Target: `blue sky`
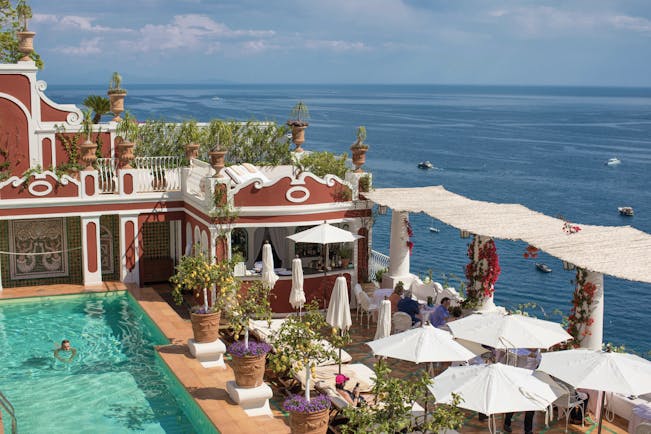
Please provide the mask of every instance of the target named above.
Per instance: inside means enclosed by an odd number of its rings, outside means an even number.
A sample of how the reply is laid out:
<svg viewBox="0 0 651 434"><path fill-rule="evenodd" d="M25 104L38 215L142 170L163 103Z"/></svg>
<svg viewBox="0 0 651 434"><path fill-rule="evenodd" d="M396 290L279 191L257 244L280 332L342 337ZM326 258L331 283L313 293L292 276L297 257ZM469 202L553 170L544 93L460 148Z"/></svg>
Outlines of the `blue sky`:
<svg viewBox="0 0 651 434"><path fill-rule="evenodd" d="M651 0L498 0L245 0L227 1L205 0L134 0L130 1L30 0L34 15L29 27L38 33L34 44L47 64L40 77L53 84L83 83L96 84L107 83L113 70L120 71L127 83L392 83L590 85L651 86Z"/></svg>

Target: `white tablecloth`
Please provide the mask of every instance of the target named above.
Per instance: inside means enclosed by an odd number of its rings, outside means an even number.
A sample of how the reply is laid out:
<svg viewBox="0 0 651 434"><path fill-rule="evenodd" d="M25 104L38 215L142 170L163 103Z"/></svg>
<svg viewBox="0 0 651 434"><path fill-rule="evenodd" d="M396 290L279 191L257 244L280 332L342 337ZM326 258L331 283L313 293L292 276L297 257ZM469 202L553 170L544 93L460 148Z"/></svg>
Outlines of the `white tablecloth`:
<svg viewBox="0 0 651 434"><path fill-rule="evenodd" d="M373 298L372 302L378 306L380 306L381 302L386 298L384 297L388 297L393 293L393 289L381 288L382 289L378 289L373 292Z"/></svg>
<svg viewBox="0 0 651 434"><path fill-rule="evenodd" d="M651 403L637 405L633 408L631 417L629 421L628 430L629 433L634 434L638 425L642 423L651 423Z"/></svg>

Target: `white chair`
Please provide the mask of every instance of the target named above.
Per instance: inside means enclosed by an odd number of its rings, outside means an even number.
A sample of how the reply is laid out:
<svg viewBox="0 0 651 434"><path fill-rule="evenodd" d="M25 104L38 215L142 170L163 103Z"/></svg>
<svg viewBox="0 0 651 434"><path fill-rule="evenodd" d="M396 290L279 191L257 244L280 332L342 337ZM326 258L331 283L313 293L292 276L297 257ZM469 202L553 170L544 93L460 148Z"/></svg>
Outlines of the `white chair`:
<svg viewBox="0 0 651 434"><path fill-rule="evenodd" d="M357 319L359 320L360 313L361 309L359 298L359 294L364 290L358 282L353 288L353 295L355 299L356 303L356 311Z"/></svg>
<svg viewBox="0 0 651 434"><path fill-rule="evenodd" d="M370 319L373 314L378 311L378 307L376 304L372 303L370 299L366 293L363 291L359 294L359 298L358 300L360 304L361 308L362 322L364 314L368 315L367 316L367 328L370 327Z"/></svg>
<svg viewBox="0 0 651 434"><path fill-rule="evenodd" d="M585 398L580 395L573 386L556 379L557 384L558 384L568 391L552 403L558 410L558 417L559 421L564 415L566 420L565 431L567 434L570 415L575 408L578 408L581 414L582 424L583 428L585 416L584 411L584 404Z"/></svg>
<svg viewBox="0 0 651 434"><path fill-rule="evenodd" d="M438 296L438 292L434 282L423 283L417 280L411 286L412 295L421 303L426 303L428 298L431 297L432 299L432 303L436 303Z"/></svg>
<svg viewBox="0 0 651 434"><path fill-rule="evenodd" d="M636 427L635 434L651 434L651 424L647 423L641 423Z"/></svg>
<svg viewBox="0 0 651 434"><path fill-rule="evenodd" d="M392 334L398 333L410 329L412 326L412 320L410 315L404 312L395 312L392 316Z"/></svg>

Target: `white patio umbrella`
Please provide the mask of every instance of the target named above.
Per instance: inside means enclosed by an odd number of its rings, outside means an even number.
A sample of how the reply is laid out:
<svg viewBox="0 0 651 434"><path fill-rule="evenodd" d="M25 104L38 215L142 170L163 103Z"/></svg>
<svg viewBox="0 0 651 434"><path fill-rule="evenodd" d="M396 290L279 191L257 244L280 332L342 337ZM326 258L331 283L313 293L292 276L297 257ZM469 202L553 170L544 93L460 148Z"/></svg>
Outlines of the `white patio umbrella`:
<svg viewBox="0 0 651 434"><path fill-rule="evenodd" d="M605 352L586 349L574 349L563 351L544 353L539 369L577 388L591 389L596 391L618 393L628 396L636 396L651 392L651 362L635 355L624 353ZM603 412L602 407L599 422L599 432L601 431Z"/></svg>
<svg viewBox="0 0 651 434"><path fill-rule="evenodd" d="M344 276L338 276L335 282L326 316L326 322L333 327L338 328L342 334L349 329L352 324L349 301L347 283ZM341 348L339 348L339 373L341 373Z"/></svg>
<svg viewBox="0 0 651 434"><path fill-rule="evenodd" d="M383 300L380 305L376 333L374 337L374 340L382 339L391 335L391 304L389 300Z"/></svg>
<svg viewBox="0 0 651 434"><path fill-rule="evenodd" d="M482 413L490 416L496 414L523 411L543 411L560 396L548 384L534 377L531 370L496 363L488 365L476 365L453 367L449 368L441 374L434 378L434 382L427 387L439 403L453 403L453 394L459 395L463 400L457 405L462 408ZM492 423L494 432L495 426L494 417Z"/></svg>
<svg viewBox="0 0 651 434"><path fill-rule="evenodd" d="M326 222L314 227L289 236L287 238L297 243L309 243L325 245L327 249L327 244L351 242L363 237L331 225ZM327 260L324 260L324 275L327 273L326 268ZM326 251L324 253L325 259L327 259Z"/></svg>
<svg viewBox="0 0 651 434"><path fill-rule="evenodd" d="M302 262L300 258L296 258L292 260L292 285L290 294L289 299L291 306L295 309L302 309L306 301L303 285L304 284L303 275Z"/></svg>
<svg viewBox="0 0 651 434"><path fill-rule="evenodd" d="M457 338L463 339L500 349L517 348L548 348L554 345L572 338L558 323L538 319L517 314L507 315L499 313L489 313L485 314L474 314L458 320L449 322L448 325L453 335Z"/></svg>
<svg viewBox="0 0 651 434"><path fill-rule="evenodd" d="M451 334L444 330L438 329L428 324L383 338L366 343L372 350L374 355L394 358L409 361L416 363L436 362L466 361L477 356L454 340Z"/></svg>
<svg viewBox="0 0 651 434"><path fill-rule="evenodd" d="M269 286L269 288L273 288L275 284L279 278L276 274L274 270L274 265L272 249L271 245L268 243L263 244L262 257L262 267L261 278L263 282Z"/></svg>

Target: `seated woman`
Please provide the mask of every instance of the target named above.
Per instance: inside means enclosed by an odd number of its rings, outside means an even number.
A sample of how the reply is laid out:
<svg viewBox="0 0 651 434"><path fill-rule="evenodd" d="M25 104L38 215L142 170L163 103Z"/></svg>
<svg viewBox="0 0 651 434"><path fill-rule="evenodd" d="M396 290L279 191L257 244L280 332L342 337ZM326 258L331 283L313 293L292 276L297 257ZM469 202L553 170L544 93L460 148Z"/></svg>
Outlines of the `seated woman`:
<svg viewBox="0 0 651 434"><path fill-rule="evenodd" d="M402 298L404 291L404 287L399 284L403 282L399 282L399 283L395 288L393 293L388 298L391 304L391 314L395 313L398 309L398 304Z"/></svg>
<svg viewBox="0 0 651 434"><path fill-rule="evenodd" d="M365 402L363 397L359 396L359 383L353 388L352 392L344 388L345 384L350 378L345 375L341 374L337 374L335 378L335 386L337 391L346 402L350 405L356 407L360 406L361 403Z"/></svg>

